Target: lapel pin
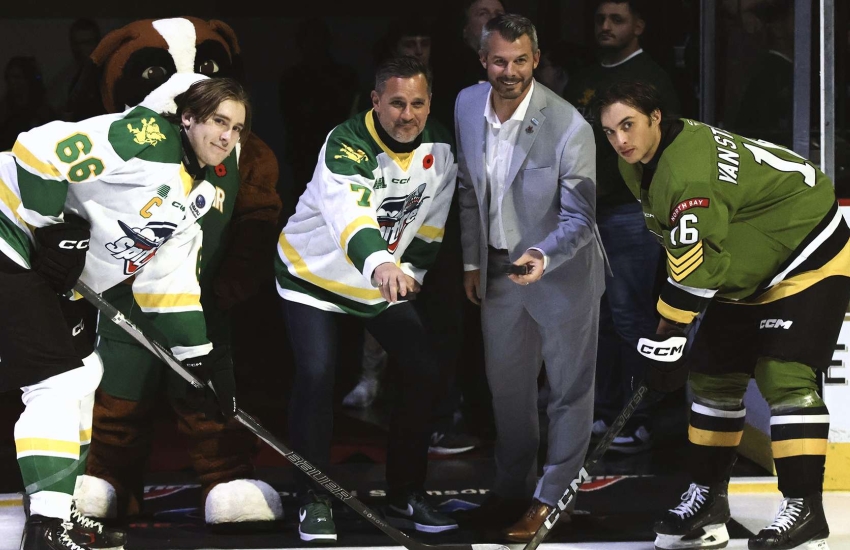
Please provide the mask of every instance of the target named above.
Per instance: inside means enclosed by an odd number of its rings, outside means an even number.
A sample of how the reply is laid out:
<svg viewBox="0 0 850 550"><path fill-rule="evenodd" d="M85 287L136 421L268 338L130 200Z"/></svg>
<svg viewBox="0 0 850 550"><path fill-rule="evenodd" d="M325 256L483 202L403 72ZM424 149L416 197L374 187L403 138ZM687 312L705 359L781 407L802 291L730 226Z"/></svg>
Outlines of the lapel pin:
<svg viewBox="0 0 850 550"><path fill-rule="evenodd" d="M535 118L532 118L531 120L532 124L536 126L539 125L539 121Z"/></svg>
<svg viewBox="0 0 850 550"><path fill-rule="evenodd" d="M529 134L533 133L533 126L529 125L525 130L526 133Z"/></svg>

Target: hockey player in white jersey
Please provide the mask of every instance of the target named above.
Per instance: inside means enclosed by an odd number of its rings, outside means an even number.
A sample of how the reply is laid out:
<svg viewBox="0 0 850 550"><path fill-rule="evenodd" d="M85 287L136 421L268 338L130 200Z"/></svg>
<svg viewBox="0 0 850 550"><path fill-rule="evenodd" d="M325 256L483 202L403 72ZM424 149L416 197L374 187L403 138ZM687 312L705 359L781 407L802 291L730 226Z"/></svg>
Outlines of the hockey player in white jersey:
<svg viewBox="0 0 850 550"><path fill-rule="evenodd" d="M223 162L249 128L251 111L248 95L236 81L177 74L134 109L72 123L53 122L21 134L11 151L0 153L0 390L22 388L25 409L14 428L17 456L25 489L29 513L21 550L82 550L123 546L125 535L80 516L73 510L72 497L80 463L80 448L90 442L93 399L103 368L83 333L79 296L70 292L79 279L99 293L134 276L132 286L135 299L164 337L176 357L197 368L200 378L213 378L224 414L235 412L233 369L215 362L217 355L207 339L197 277L201 238L200 219L215 201L215 189L206 179L206 172ZM162 97L174 97L176 114L159 114Z"/></svg>

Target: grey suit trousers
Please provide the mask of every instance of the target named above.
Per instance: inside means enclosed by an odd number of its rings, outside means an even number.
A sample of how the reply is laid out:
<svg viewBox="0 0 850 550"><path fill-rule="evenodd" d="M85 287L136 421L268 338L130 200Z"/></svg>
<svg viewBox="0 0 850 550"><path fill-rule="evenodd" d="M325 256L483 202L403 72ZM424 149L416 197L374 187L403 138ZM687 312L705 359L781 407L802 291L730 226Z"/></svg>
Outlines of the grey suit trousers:
<svg viewBox="0 0 850 550"><path fill-rule="evenodd" d="M599 313L598 300L593 310L584 312L565 311L563 324L545 327L536 321L523 304L525 289L498 272L498 263L507 261L506 257L496 258L491 254L488 269L491 274L487 282L486 296L481 307L487 377L492 394L497 436L495 452L496 478L492 491L505 498L527 498L532 495L546 504L553 505L580 470L589 444L593 410L594 383ZM540 436L538 414L538 376L544 363L550 388L546 405L548 420L548 449L542 477L537 479ZM546 284L545 277L535 284Z"/></svg>

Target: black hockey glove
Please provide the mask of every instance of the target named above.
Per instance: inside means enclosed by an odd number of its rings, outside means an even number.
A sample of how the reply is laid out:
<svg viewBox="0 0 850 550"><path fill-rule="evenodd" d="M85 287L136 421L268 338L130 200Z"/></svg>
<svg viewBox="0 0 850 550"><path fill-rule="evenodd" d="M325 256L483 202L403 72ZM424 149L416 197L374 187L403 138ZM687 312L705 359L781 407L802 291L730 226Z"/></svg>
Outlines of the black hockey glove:
<svg viewBox="0 0 850 550"><path fill-rule="evenodd" d="M651 391L661 394L672 392L681 387L686 383L688 376L688 369L684 359L684 351L687 340L683 334L675 334L670 336L657 335L647 338L641 338L638 343L637 349L640 354L649 359L644 378L645 383Z"/></svg>
<svg viewBox="0 0 850 550"><path fill-rule="evenodd" d="M189 406L202 411L210 418L215 418L221 413L227 418L233 417L236 413L235 379L232 359L229 346L215 347L209 354L184 360L182 365L207 385L202 389L195 388L187 383L188 388L185 399ZM210 382L215 389L210 388Z"/></svg>
<svg viewBox="0 0 850 550"><path fill-rule="evenodd" d="M90 226L86 220L73 214L65 214L65 222L35 229L33 233L35 244L31 265L33 270L43 278L53 290L63 295L72 289L84 270L86 255L89 248Z"/></svg>

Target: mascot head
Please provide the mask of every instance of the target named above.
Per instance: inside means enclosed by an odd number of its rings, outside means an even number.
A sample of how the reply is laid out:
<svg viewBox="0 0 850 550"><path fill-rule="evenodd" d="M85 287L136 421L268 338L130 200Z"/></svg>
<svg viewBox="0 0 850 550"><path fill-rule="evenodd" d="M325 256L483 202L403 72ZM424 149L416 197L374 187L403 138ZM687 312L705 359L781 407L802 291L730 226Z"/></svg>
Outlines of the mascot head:
<svg viewBox="0 0 850 550"><path fill-rule="evenodd" d="M216 20L206 21L193 17L136 21L105 35L91 55L90 62L73 95L80 98L99 92L105 112L119 112L142 101L148 94L176 73L197 73L212 77L232 77L244 83L239 44L234 31L224 22Z"/></svg>

